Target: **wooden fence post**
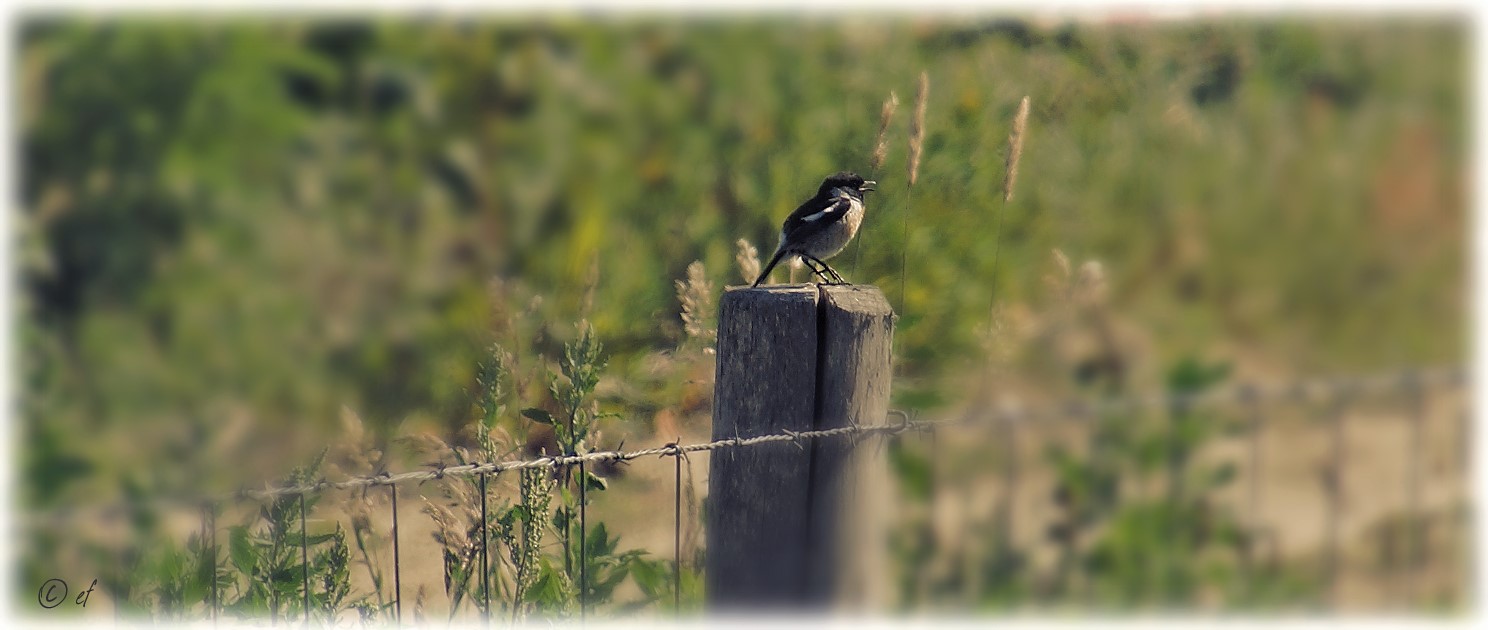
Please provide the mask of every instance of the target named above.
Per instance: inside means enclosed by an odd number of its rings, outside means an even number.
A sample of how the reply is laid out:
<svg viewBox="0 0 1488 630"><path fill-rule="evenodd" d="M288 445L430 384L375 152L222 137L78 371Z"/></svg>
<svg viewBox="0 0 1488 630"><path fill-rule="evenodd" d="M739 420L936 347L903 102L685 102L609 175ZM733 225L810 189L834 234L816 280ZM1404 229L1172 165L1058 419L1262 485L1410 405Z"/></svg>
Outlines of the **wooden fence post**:
<svg viewBox="0 0 1488 630"><path fill-rule="evenodd" d="M887 472L877 438L835 437L716 450L711 457L707 519L706 597L711 610L835 608L861 610L882 606L888 591L884 514ZM882 293L872 286L788 285L727 290L721 300L712 438L721 439L886 423L891 377L891 344L894 315Z"/></svg>

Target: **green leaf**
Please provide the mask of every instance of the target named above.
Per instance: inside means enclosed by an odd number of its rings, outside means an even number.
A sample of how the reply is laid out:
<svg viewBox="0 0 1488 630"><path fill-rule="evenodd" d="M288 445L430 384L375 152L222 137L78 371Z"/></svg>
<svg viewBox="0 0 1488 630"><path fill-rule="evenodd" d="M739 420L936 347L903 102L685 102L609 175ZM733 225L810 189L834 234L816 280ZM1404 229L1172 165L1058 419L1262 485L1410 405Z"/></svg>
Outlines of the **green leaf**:
<svg viewBox="0 0 1488 630"><path fill-rule="evenodd" d="M628 567L622 566L616 568L601 578L592 582L589 589L591 595L590 600L603 602L611 600L615 587L628 576Z"/></svg>
<svg viewBox="0 0 1488 630"><path fill-rule="evenodd" d="M194 574L188 585L188 599L200 599L201 595L207 593L209 586L215 578L213 571L216 561L212 554L216 550L204 549L197 554Z"/></svg>
<svg viewBox="0 0 1488 630"><path fill-rule="evenodd" d="M314 547L329 541L335 537L335 532L322 534L310 534L305 537L307 546ZM299 531L294 531L287 537L285 543L298 547L300 543Z"/></svg>
<svg viewBox="0 0 1488 630"><path fill-rule="evenodd" d="M651 561L643 559L637 559L630 564L630 572L636 584L645 595L648 600L654 600L667 594L670 581L670 572L662 566L662 561Z"/></svg>
<svg viewBox="0 0 1488 630"><path fill-rule="evenodd" d="M585 481L587 490L595 490L602 491L607 490L608 485L605 479L596 475L595 473L586 471L586 477Z"/></svg>
<svg viewBox="0 0 1488 630"><path fill-rule="evenodd" d="M541 605L553 606L561 603L565 600L562 576L545 562L539 572L539 576L523 599Z"/></svg>
<svg viewBox="0 0 1488 630"><path fill-rule="evenodd" d="M246 527L236 526L230 529L230 537L229 551L231 560L234 566L241 572L248 575L252 575L257 567L259 556L253 544L249 539Z"/></svg>
<svg viewBox="0 0 1488 630"><path fill-rule="evenodd" d="M525 417L535 422L543 424L552 425L554 421L553 417L547 412L538 408L528 408L522 410L521 414Z"/></svg>
<svg viewBox="0 0 1488 630"><path fill-rule="evenodd" d="M610 541L605 523L601 522L590 529L585 538L585 547L588 558L601 558L612 555L619 539Z"/></svg>

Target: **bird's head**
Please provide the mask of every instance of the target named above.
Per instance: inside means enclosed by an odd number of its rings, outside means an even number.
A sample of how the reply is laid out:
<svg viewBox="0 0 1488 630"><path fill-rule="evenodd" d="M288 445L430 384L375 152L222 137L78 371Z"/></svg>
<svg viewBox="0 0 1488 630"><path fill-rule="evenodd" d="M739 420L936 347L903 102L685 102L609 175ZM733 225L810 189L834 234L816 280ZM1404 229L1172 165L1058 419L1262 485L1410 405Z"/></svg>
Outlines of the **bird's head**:
<svg viewBox="0 0 1488 630"><path fill-rule="evenodd" d="M867 192L875 189L876 182L865 179L855 173L843 171L832 175L824 180L819 189L818 195L830 195L834 189L840 188L860 198Z"/></svg>

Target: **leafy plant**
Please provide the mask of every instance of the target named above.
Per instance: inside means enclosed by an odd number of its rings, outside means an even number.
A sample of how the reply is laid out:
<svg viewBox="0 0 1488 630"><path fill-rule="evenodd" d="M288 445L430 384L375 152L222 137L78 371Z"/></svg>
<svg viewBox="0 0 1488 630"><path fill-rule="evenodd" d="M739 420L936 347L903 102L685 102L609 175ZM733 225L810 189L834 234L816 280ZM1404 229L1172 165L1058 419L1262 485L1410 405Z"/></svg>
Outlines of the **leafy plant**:
<svg viewBox="0 0 1488 630"><path fill-rule="evenodd" d="M234 571L228 573L229 583L236 590L224 599L224 609L239 616L257 618L267 613L271 619L289 619L305 615L306 587L312 617L332 622L345 610L365 608L369 595L352 597L349 584L350 553L344 531L338 523L333 531L307 534L301 540L301 519L309 514L303 513L299 495L282 495L263 505L253 522L228 529L227 563ZM326 454L323 450L310 465L294 470L285 481L287 486L312 482ZM303 510L310 510L319 502L320 496L311 494L304 497ZM302 541L308 554L308 568L302 558Z"/></svg>
<svg viewBox="0 0 1488 630"><path fill-rule="evenodd" d="M441 499L427 500L424 510L436 523L435 539L443 549L446 594L451 598L451 618L469 601L477 611L493 615L503 611L514 621L532 614L564 616L575 614L580 602L589 607L612 604L617 588L630 578L642 594L641 598L613 605L617 611L639 611L672 591L674 580L664 563L641 550L618 551L618 541L603 523L587 523L581 506L591 492L605 491L609 484L584 466L561 466L554 469L522 468L515 475L516 502L487 506L486 527L491 551L488 561L493 609L485 610L480 571L481 529L479 502L486 499L473 477L451 477L440 480ZM558 410L557 415L539 407L523 408L521 416L552 430L561 455L587 452L589 442L599 440L595 422L611 415L599 411L593 396L606 363L602 345L587 322L580 322L578 339L565 345L557 374L549 374L548 390ZM479 451L476 455L438 440L431 441L456 465L503 460L516 450L500 426L505 416L505 383L512 378L507 355L499 346L492 346L476 370L476 422L472 425ZM549 535L562 540L561 554L547 553ZM687 591L695 595L699 581L692 577Z"/></svg>
<svg viewBox="0 0 1488 630"><path fill-rule="evenodd" d="M191 533L183 547L159 531L157 515L143 507L134 510L135 541L148 540L151 544L130 546L144 551L111 552L101 547L92 548L100 566L113 568L101 572L100 584L131 615L144 615L156 620L193 621L209 617L215 584L216 604L223 613L245 618L291 619L304 616L307 590L311 617L328 623L337 620L343 612L355 610L361 618L369 620L388 607L370 604L370 594L354 594L350 584L350 550L339 522L332 531L316 532L306 524L306 537L301 537L301 498L297 495L282 495L267 502L244 523L227 528L224 542L215 548L198 532ZM282 483L289 486L311 482L324 459L324 451L308 465L295 469ZM320 497L307 494L303 509L312 509Z"/></svg>

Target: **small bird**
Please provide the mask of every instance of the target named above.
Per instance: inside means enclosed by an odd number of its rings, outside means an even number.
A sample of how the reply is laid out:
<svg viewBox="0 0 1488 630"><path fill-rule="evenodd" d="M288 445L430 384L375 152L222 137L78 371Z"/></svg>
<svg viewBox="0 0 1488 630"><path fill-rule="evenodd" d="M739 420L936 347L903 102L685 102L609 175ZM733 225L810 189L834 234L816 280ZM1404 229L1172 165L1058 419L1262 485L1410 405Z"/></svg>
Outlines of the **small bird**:
<svg viewBox="0 0 1488 630"><path fill-rule="evenodd" d="M862 222L865 210L864 194L875 189L876 182L864 179L852 172L840 172L825 178L815 196L803 203L786 218L782 226L780 241L768 264L752 286L758 286L785 255L797 255L820 278L830 284L846 284L845 280L823 261L839 254L856 234Z"/></svg>

